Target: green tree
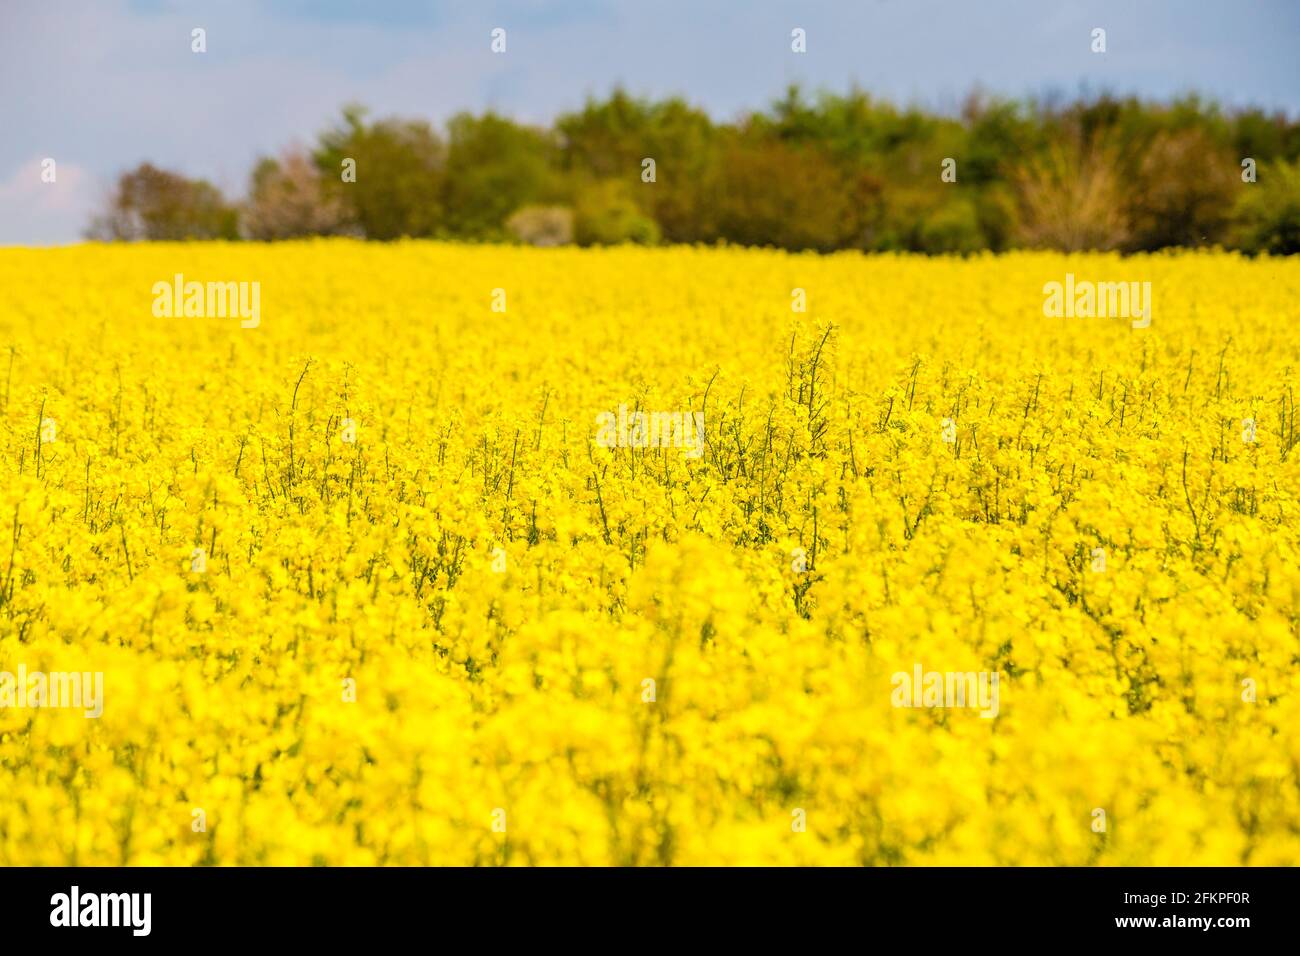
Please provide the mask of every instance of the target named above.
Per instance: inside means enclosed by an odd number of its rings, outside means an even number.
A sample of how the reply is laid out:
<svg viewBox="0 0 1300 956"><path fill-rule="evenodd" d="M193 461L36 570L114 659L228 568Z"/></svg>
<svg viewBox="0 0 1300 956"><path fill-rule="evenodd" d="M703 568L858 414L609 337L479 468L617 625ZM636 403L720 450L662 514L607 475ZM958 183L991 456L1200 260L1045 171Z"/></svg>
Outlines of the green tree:
<svg viewBox="0 0 1300 956"><path fill-rule="evenodd" d="M1279 161L1259 168L1257 182L1240 184L1241 194L1235 205L1234 243L1250 255L1260 253L1287 255L1300 253L1300 163Z"/></svg>
<svg viewBox="0 0 1300 956"><path fill-rule="evenodd" d="M86 234L88 238L108 241L218 239L238 239L238 214L235 208L226 202L219 190L206 181L189 179L177 173L160 169L148 163L144 163L135 169L122 174L108 200L106 209L94 218Z"/></svg>
<svg viewBox="0 0 1300 956"><path fill-rule="evenodd" d="M471 238L503 238L506 219L524 205L547 202L556 198L553 147L550 134L520 125L491 113L477 118L463 112L449 122L444 202L446 227L454 235Z"/></svg>
<svg viewBox="0 0 1300 956"><path fill-rule="evenodd" d="M814 148L795 148L773 139L767 141L741 137L733 142L724 159L724 175L717 200L718 229L720 237L738 244L827 251L851 244L861 220L852 203L853 187L835 164Z"/></svg>
<svg viewBox="0 0 1300 956"><path fill-rule="evenodd" d="M575 194L590 190L596 182L613 179L630 184L626 193L644 213L655 218L665 238L674 242L709 241L717 236L711 204L721 175L721 152L717 129L707 114L677 97L653 104L633 97L617 88L606 101L589 99L581 111L561 116L556 123L561 145L561 163ZM654 183L642 181L643 160L654 159L657 169Z"/></svg>
<svg viewBox="0 0 1300 956"><path fill-rule="evenodd" d="M346 219L370 239L389 240L404 237L426 237L436 234L443 220L442 202L445 162L443 143L427 122L393 119L367 123L362 108L353 106L344 109L342 123L322 134L314 158L329 196L338 198L346 212ZM352 160L356 182L344 181L345 163Z"/></svg>
<svg viewBox="0 0 1300 956"><path fill-rule="evenodd" d="M564 168L571 173L596 179L616 179L631 175L633 170L639 170L640 160L646 156L650 143L651 107L645 102L631 96L617 87L606 101L589 99L580 112L561 115L555 123L561 140Z"/></svg>

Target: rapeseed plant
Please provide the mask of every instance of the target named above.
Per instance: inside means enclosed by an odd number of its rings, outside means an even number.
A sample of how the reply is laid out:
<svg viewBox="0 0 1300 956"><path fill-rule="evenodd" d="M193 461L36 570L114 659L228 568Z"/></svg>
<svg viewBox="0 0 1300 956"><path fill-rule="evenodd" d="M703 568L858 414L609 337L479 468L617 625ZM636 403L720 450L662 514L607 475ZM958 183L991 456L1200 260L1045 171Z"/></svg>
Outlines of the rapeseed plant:
<svg viewBox="0 0 1300 956"><path fill-rule="evenodd" d="M1131 257L1030 253L951 259L694 249L532 249L334 240L279 244L165 244L0 251L0 672L103 674L102 711L0 706L0 864L1288 864L1300 857L1300 568L1294 382L1300 351L1300 263L1207 252ZM1150 284L1151 325L1044 316L1044 286L1067 275ZM260 322L155 311L153 287L186 281L259 283ZM894 707L892 674L997 674L997 714L959 707ZM598 441L598 418L625 407L702 423L702 442Z"/></svg>

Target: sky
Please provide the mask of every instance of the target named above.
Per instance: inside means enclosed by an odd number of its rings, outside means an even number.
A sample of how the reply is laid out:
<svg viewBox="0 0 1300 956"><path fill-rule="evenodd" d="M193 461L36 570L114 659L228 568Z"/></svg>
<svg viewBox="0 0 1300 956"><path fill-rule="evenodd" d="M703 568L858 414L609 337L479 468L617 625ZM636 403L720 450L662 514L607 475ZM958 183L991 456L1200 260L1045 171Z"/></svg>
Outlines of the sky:
<svg viewBox="0 0 1300 956"><path fill-rule="evenodd" d="M854 84L876 96L951 113L972 89L1010 96L1132 93L1161 101L1193 90L1229 106L1255 106L1300 115L1300 2L1289 0L622 0L0 0L0 246L75 243L119 173L144 161L212 181L231 197L243 195L253 162L294 142L308 144L350 102L364 103L374 114L422 117L441 123L456 112L492 109L523 121L545 123L620 84L638 96L681 95L722 121L768 105L791 83L844 93ZM1090 51L1092 29L1106 29L1107 53ZM206 30L207 53L191 52L191 30ZM791 30L806 30L807 53L791 52ZM492 29L506 30L506 52L490 51ZM55 159L55 182L42 181L42 160Z"/></svg>

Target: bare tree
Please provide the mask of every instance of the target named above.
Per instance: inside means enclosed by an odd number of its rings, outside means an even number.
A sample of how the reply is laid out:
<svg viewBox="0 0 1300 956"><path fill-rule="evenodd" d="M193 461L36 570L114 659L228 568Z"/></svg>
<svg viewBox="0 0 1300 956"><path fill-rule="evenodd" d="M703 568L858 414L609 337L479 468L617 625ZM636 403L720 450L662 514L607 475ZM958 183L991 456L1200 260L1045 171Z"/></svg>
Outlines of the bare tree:
<svg viewBox="0 0 1300 956"><path fill-rule="evenodd" d="M305 151L297 147L290 147L277 159L264 158L253 171L249 199L244 208L243 224L246 234L252 239L271 240L317 235L339 234L344 231L345 210L338 196L326 192L322 187L320 171Z"/></svg>

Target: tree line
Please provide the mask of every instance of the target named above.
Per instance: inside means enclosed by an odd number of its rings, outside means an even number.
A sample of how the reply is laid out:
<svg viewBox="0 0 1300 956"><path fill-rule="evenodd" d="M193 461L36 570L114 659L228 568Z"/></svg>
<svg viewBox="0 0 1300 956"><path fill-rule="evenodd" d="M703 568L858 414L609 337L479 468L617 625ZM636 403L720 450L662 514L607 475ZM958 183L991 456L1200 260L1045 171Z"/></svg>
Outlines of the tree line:
<svg viewBox="0 0 1300 956"><path fill-rule="evenodd" d="M524 125L492 112L455 115L442 130L421 119L372 118L363 107L351 106L309 146L292 146L255 164L245 198L228 198L211 184L146 164L122 174L86 236L99 240L280 239L343 234L375 240L421 237L536 244L725 243L822 251L845 249L960 254L1016 248L1145 251L1174 246L1224 246L1255 254L1300 252L1300 121L1258 109L1226 110L1193 94L1164 104L1107 95L1065 102L969 96L957 116L895 106L860 90L812 97L793 86L767 109L722 123L682 99L644 100L619 89L555 120L549 128Z"/></svg>

